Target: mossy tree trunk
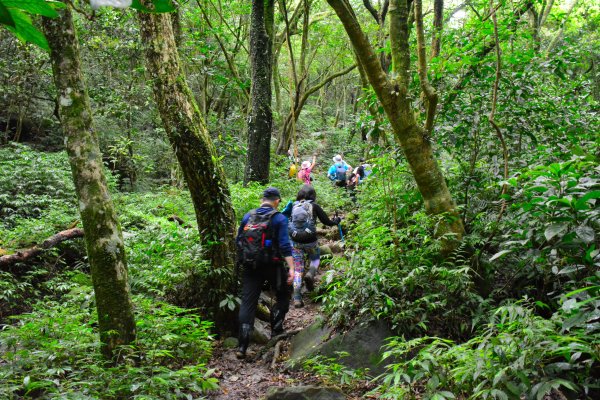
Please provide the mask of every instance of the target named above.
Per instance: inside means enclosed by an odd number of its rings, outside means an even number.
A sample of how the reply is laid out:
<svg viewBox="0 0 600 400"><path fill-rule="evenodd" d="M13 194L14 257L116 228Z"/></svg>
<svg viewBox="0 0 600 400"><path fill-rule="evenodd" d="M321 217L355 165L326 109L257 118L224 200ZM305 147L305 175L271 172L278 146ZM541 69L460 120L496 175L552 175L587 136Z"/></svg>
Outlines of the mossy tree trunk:
<svg viewBox="0 0 600 400"><path fill-rule="evenodd" d="M102 354L106 357L112 359L116 346L130 344L135 340L136 328L130 296L125 254L122 234L107 186L97 136L94 130L89 100L82 74L77 37L70 8L68 4L65 8L57 10L60 16L55 19L43 18L43 27L49 44L55 84L58 92L58 112L65 137L66 148L69 158L78 199L89 263L90 263L98 315Z"/></svg>
<svg viewBox="0 0 600 400"><path fill-rule="evenodd" d="M215 149L181 67L169 14L160 14L139 12L141 38L145 48L146 68L153 85L153 92L164 127L177 158L190 191L196 214L201 243L207 252L207 256L215 269L223 269L224 273L212 274L216 279L207 286L230 293L233 287L233 269L235 245L234 240L234 213L232 208L229 190L224 172ZM227 322L218 303L223 299L214 298L201 305L211 311L219 329ZM143 4L148 5L151 1L145 0Z"/></svg>
<svg viewBox="0 0 600 400"><path fill-rule="evenodd" d="M272 133L273 115L271 106L272 100L272 93L271 82L273 67L273 57L272 53L273 45L274 0L253 0L250 27L250 43L251 77L252 82L251 91L251 108L248 121L248 148L244 179L245 184L251 181L265 183L269 180L270 146Z"/></svg>
<svg viewBox="0 0 600 400"><path fill-rule="evenodd" d="M417 123L409 92L410 76L409 19L409 3L405 0L391 0L389 9L390 21L390 34L394 79L390 79L382 68L378 57L362 29L348 0L327 0L338 16L348 35L357 56L392 126L396 138L402 148L424 201L426 211L433 215L444 215L436 231L437 237L443 237L442 241L443 253L447 254L456 248L464 234L464 226L438 163L434 156L430 140L424 128Z"/></svg>

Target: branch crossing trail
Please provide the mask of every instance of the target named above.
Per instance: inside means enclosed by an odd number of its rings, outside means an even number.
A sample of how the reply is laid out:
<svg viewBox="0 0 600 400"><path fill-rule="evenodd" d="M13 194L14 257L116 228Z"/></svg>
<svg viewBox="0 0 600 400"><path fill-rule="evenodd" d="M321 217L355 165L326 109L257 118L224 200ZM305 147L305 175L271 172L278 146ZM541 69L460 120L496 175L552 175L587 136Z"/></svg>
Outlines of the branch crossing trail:
<svg viewBox="0 0 600 400"><path fill-rule="evenodd" d="M216 369L216 375L220 381L220 391L210 394L209 399L222 400L262 399L270 387L283 387L303 385L320 385L316 378L305 372L288 370L284 364L288 354L292 334L312 324L320 311L320 305L312 300L303 288L304 308L294 308L292 301L290 305L290 310L286 316L284 325L287 335L282 335L283 339L272 345L273 340L267 345L251 343L248 352L247 360L238 360L235 355L236 348L226 348L221 340L215 345L213 356L207 367ZM315 284L318 285L324 271L320 267ZM333 245L333 241L320 239L320 245ZM275 353L280 353L274 364L273 357ZM342 256L339 252L333 256Z"/></svg>

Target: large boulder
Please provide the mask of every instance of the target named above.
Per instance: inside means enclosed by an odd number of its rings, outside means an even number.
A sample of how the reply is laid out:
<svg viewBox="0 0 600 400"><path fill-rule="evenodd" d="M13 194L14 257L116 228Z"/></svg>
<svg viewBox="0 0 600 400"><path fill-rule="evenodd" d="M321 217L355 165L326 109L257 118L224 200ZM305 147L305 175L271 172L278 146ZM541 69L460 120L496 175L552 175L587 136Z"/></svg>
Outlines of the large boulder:
<svg viewBox="0 0 600 400"><path fill-rule="evenodd" d="M323 321L319 320L301 332L292 339L291 344L290 357L288 361L288 367L299 370L304 360L319 354L328 357L338 358L339 363L353 369L361 369L368 368L371 375L377 375L385 372L385 364L381 363L383 352L381 348L385 343L386 338L394 335L386 323L380 321L358 326L343 334L337 334L330 338L332 329L324 325ZM340 358L337 352L344 352L350 355Z"/></svg>
<svg viewBox="0 0 600 400"><path fill-rule="evenodd" d="M319 387L313 386L295 386L297 387L275 388L270 388L263 400L345 400L346 396L338 389L334 388Z"/></svg>
<svg viewBox="0 0 600 400"><path fill-rule="evenodd" d="M316 354L323 345L329 338L332 332L332 329L326 325L324 319L321 317L317 317L315 322L295 335L291 340L290 349L290 357L286 363L289 368L298 369L301 367L303 361Z"/></svg>

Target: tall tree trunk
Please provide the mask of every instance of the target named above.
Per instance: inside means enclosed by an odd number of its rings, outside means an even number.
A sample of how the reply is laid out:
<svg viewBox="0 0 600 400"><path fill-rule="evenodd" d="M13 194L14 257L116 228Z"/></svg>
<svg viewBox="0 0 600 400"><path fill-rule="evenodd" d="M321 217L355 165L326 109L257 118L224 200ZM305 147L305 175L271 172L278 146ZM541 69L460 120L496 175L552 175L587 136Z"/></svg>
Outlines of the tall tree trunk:
<svg viewBox="0 0 600 400"><path fill-rule="evenodd" d="M273 40L274 0L253 0L252 7L250 30L250 49L252 82L251 93L251 109L248 121L248 149L244 180L245 185L251 181L266 183L269 179L270 147L272 132L273 117L271 108L272 96L271 83L273 58L272 54Z"/></svg>
<svg viewBox="0 0 600 400"><path fill-rule="evenodd" d="M141 37L145 47L146 66L153 83L154 96L167 134L175 153L190 191L196 214L201 243L207 252L207 256L211 261L213 268L227 270L227 274L213 274L215 281L208 286L225 291L230 291L233 287L234 237L234 214L231 204L230 195L224 172L201 115L181 69L173 32L170 15L138 12ZM228 323L219 306L220 299L212 299L212 304L202 304L212 313L218 328L227 327ZM145 0L141 3L150 3L150 0Z"/></svg>
<svg viewBox="0 0 600 400"><path fill-rule="evenodd" d="M433 215L443 215L435 235L442 238L443 253L447 254L455 248L464 235L464 227L456 206L449 191L438 163L433 154L431 144L423 128L417 125L408 92L410 60L408 18L408 5L406 0L390 0L390 32L393 66L396 78L393 82L389 80L365 34L361 28L348 0L327 0L340 19L349 37L358 58L388 117L396 137L402 148L424 201L426 211Z"/></svg>
<svg viewBox="0 0 600 400"><path fill-rule="evenodd" d="M49 44L55 84L59 95L59 116L66 139L66 148L69 158L79 203L79 208L84 229L86 247L91 271L97 307L102 354L109 359L115 355L114 351L117 346L130 344L135 340L136 328L129 292L128 275L122 233L107 186L97 136L93 126L91 109L81 70L78 42L70 8L69 4L64 9L58 9L59 17L55 19L43 18L43 27Z"/></svg>
<svg viewBox="0 0 600 400"><path fill-rule="evenodd" d="M443 26L443 16L444 0L434 0L434 16L432 37L431 44L431 49L430 58L433 59L439 56L441 48L441 38Z"/></svg>

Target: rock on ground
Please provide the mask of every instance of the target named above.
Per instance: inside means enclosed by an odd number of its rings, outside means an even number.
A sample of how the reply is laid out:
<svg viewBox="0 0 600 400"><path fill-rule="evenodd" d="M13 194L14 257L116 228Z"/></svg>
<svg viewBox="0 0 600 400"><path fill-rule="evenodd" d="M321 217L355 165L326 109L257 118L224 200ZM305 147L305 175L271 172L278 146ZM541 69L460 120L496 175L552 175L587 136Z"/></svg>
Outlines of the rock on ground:
<svg viewBox="0 0 600 400"><path fill-rule="evenodd" d="M346 398L342 392L334 388L330 388L311 386L295 386L297 387L274 388L269 390L264 400L345 400Z"/></svg>

